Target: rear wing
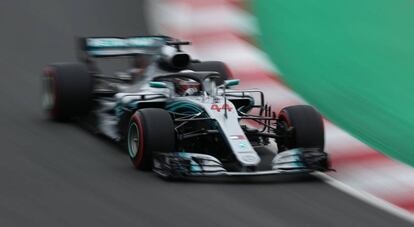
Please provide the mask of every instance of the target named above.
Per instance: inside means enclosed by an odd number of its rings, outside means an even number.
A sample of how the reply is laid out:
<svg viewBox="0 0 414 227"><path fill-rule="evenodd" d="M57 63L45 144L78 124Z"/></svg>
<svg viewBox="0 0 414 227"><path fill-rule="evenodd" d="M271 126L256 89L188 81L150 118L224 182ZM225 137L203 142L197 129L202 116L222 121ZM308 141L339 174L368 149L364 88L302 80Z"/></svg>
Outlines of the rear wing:
<svg viewBox="0 0 414 227"><path fill-rule="evenodd" d="M166 45L172 38L165 36L142 36L140 37L130 37L126 38L114 37L95 37L79 38L79 42L81 51L92 57L99 57L122 56L126 55L147 54L155 54L160 51L162 46Z"/></svg>

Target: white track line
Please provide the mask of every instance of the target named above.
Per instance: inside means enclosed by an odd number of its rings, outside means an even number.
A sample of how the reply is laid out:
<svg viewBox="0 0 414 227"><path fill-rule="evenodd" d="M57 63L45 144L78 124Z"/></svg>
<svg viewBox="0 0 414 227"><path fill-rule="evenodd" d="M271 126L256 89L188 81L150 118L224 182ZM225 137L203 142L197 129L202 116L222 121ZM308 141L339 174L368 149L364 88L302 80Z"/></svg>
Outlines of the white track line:
<svg viewBox="0 0 414 227"><path fill-rule="evenodd" d="M336 179L326 174L322 173L314 173L314 175L321 179L326 183L348 194L365 202L381 209L407 221L414 224L414 216L408 211L386 201L372 195L366 192L359 190L347 185Z"/></svg>

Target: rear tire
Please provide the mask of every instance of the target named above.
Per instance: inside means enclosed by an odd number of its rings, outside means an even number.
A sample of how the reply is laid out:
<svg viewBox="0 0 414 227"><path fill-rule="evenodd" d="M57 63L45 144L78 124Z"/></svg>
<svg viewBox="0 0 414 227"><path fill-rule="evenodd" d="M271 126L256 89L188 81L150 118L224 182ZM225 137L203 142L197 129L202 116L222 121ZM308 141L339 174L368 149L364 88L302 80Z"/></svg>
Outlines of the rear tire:
<svg viewBox="0 0 414 227"><path fill-rule="evenodd" d="M43 108L50 118L54 120L66 120L71 117L78 116L88 113L90 109L92 101L92 94L93 80L85 65L73 63L61 63L57 64L53 64L48 66L44 69L42 95Z"/></svg>
<svg viewBox="0 0 414 227"><path fill-rule="evenodd" d="M128 137L128 152L135 168L142 170L151 170L153 165L153 155L157 153L169 152L173 152L175 148L175 133L173 120L168 112L162 109L154 108L147 108L136 111L132 116L129 124Z"/></svg>
<svg viewBox="0 0 414 227"><path fill-rule="evenodd" d="M215 84L219 85L223 84L225 80L233 78L231 74L231 72L225 63L218 61L207 61L203 62L191 63L190 67L188 68L194 71L211 71L218 72L220 75L220 79L217 80Z"/></svg>
<svg viewBox="0 0 414 227"><path fill-rule="evenodd" d="M324 149L324 127L322 117L318 111L311 106L305 105L297 105L283 108L280 112L278 116L279 122L281 126L280 132L281 131L288 137L277 140L279 152L283 152L285 150L296 148L318 148L322 150ZM293 128L293 132L288 132L288 128Z"/></svg>

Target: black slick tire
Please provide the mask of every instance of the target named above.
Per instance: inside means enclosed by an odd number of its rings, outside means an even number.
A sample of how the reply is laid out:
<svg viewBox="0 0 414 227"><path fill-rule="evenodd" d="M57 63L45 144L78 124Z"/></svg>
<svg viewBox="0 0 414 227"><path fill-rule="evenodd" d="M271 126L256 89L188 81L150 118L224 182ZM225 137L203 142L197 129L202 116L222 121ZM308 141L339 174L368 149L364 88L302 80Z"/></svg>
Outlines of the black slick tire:
<svg viewBox="0 0 414 227"><path fill-rule="evenodd" d="M175 135L174 124L172 118L168 112L162 109L154 108L146 108L136 111L132 116L128 128L128 153L135 168L142 170L151 170L153 165L153 157L156 153L169 152L173 152L175 148Z"/></svg>
<svg viewBox="0 0 414 227"><path fill-rule="evenodd" d="M87 114L91 107L92 99L93 80L85 65L74 63L59 63L57 64L51 64L44 69L43 76L42 100L43 108L49 117L50 118L57 121L66 120L72 117Z"/></svg>
<svg viewBox="0 0 414 227"><path fill-rule="evenodd" d="M280 126L287 137L277 140L278 147L280 152L288 149L301 148L318 148L322 150L324 149L324 127L322 118L320 114L316 109L311 106L305 105L297 105L283 108L280 112L278 116ZM293 130L287 133L288 129L292 129Z"/></svg>

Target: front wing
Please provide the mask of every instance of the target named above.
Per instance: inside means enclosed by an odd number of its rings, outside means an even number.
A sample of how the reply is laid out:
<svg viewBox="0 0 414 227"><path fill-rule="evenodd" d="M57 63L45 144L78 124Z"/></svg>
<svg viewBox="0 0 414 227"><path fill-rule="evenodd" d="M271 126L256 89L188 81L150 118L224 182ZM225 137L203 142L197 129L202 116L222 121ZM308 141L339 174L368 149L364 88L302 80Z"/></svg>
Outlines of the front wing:
<svg viewBox="0 0 414 227"><path fill-rule="evenodd" d="M257 176L274 175L296 173L308 173L316 171L326 171L330 170L328 157L327 153L315 148L300 148L282 152L276 155L273 159L269 170L259 171L255 171L250 168L241 168L241 170L236 172L226 170L221 162L213 156L204 154L182 152L168 153L163 153L159 154L154 157L154 166L153 171L163 177L179 177L202 176Z"/></svg>

